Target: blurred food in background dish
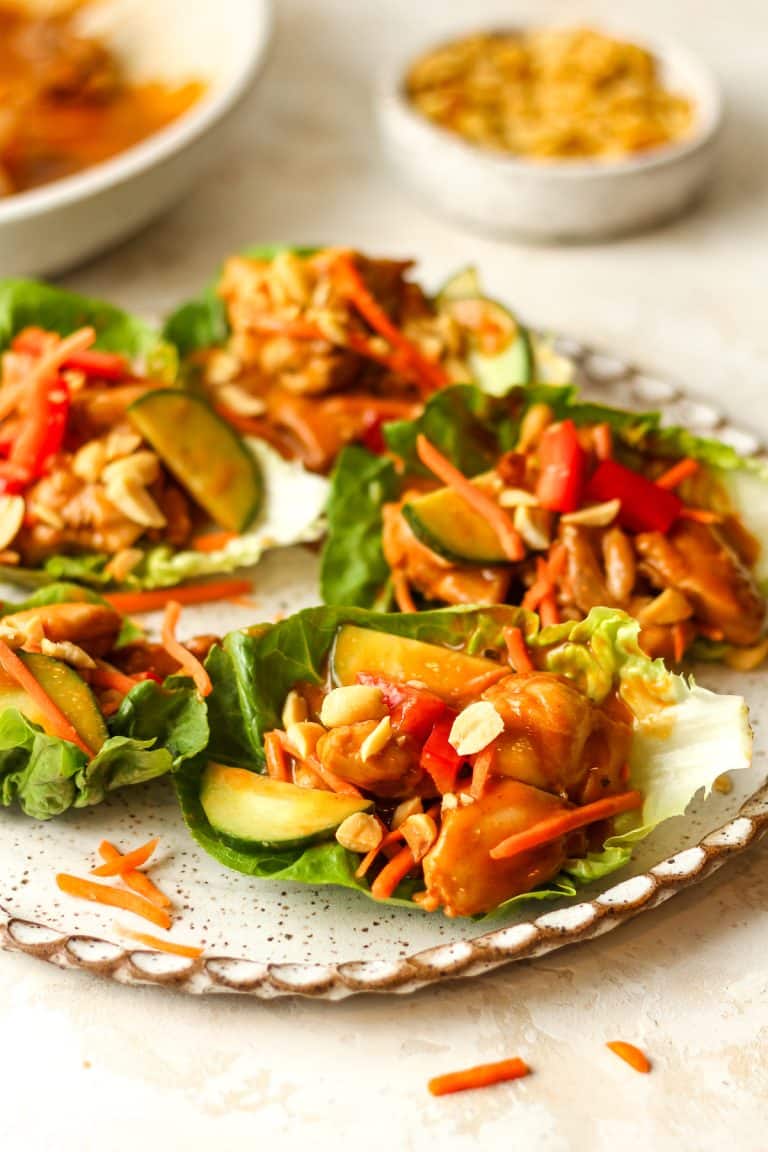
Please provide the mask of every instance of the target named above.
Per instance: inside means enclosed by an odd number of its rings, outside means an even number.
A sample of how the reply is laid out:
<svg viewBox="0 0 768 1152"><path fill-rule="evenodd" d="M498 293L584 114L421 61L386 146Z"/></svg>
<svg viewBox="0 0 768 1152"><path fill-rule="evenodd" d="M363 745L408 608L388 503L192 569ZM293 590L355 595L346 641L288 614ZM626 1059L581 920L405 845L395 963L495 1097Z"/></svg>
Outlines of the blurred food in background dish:
<svg viewBox="0 0 768 1152"><path fill-rule="evenodd" d="M120 60L101 39L83 35L75 24L80 4L71 4L55 12L40 12L7 1L0 4L0 195L8 196L75 174L126 150L176 120L202 96L206 85L195 78L177 86L156 81L129 83Z"/></svg>
<svg viewBox="0 0 768 1152"><path fill-rule="evenodd" d="M475 145L535 160L614 159L668 145L689 136L695 121L695 107L687 95L667 90L658 60L644 47L586 28L481 33L447 43L425 53L409 68L405 92L416 109L435 124L457 134Z"/></svg>

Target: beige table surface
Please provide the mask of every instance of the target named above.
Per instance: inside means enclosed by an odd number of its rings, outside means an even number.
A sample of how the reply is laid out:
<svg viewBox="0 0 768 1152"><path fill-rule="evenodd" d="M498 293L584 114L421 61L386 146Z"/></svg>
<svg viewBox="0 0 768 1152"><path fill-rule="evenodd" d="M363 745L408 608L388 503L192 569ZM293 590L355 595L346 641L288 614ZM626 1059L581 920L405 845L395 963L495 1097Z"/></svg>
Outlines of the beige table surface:
<svg viewBox="0 0 768 1152"><path fill-rule="evenodd" d="M167 307L201 284L221 255L248 241L325 241L419 256L431 281L470 258L479 264L494 292L515 302L526 317L602 343L668 372L768 434L768 206L768 9L763 0L607 0L524 3L478 0L280 0L276 42L267 73L228 132L225 158L176 211L129 244L66 278L67 285L111 296L149 314ZM109 985L79 974L63 974L30 959L0 954L0 1147L116 1152L131 1149L359 1148L369 1152L410 1148L538 1150L759 1150L768 1148L768 847L766 842L703 884L604 939L472 982L439 988L410 998L359 999L344 1003L200 1001ZM720 180L705 206L693 216L649 235L599 247L532 249L480 239L431 217L399 192L377 155L368 103L371 75L380 59L426 33L501 17L607 20L685 41L712 61L725 83L730 109ZM512 1053L527 1055L538 1074L523 1083L440 1101L427 1096L426 1079L435 1072ZM637 1039L655 1058L654 1075L639 1078L602 1047L614 1037Z"/></svg>

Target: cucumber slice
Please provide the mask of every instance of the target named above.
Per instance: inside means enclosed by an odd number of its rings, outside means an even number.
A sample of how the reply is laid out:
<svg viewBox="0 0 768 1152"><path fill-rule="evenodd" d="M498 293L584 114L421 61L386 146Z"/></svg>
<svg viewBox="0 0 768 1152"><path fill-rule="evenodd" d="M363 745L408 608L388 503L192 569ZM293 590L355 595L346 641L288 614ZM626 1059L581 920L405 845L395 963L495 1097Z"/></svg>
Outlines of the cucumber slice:
<svg viewBox="0 0 768 1152"><path fill-rule="evenodd" d="M190 392L175 388L148 391L128 408L129 418L172 473L216 523L226 530L239 533L246 529L258 511L262 495L262 482L257 463L240 438L213 410L203 399Z"/></svg>
<svg viewBox="0 0 768 1152"><path fill-rule="evenodd" d="M17 654L54 703L58 706L88 746L97 752L108 737L106 724L90 688L69 665L48 656L19 651ZM46 720L37 705L17 683L4 676L0 683L0 709L15 708L31 721L48 731Z"/></svg>
<svg viewBox="0 0 768 1152"><path fill-rule="evenodd" d="M402 508L402 515L418 540L434 552L450 561L467 564L490 565L509 562L497 536L488 523L454 490L446 487L408 501Z"/></svg>
<svg viewBox="0 0 768 1152"><path fill-rule="evenodd" d="M436 298L437 310L443 310L445 305L454 300L477 297L482 295L477 269L473 266L467 266L451 276L440 289Z"/></svg>
<svg viewBox="0 0 768 1152"><path fill-rule="evenodd" d="M495 396L504 396L514 387L531 383L534 376L534 355L529 333L508 309L496 301L480 295L454 295L449 281L449 295L443 299L442 308L472 335L472 343L467 362L475 382L483 391Z"/></svg>
<svg viewBox="0 0 768 1152"><path fill-rule="evenodd" d="M450 700L478 693L506 673L504 667L492 661L421 641L346 624L338 631L331 657L331 671L334 682L339 685L355 684L360 673L378 675L397 682L417 681L435 694Z"/></svg>
<svg viewBox="0 0 768 1152"><path fill-rule="evenodd" d="M211 826L231 844L272 848L292 848L331 838L340 824L350 815L371 810L372 801L316 789L303 788L291 783L277 781L242 768L209 763L203 772L200 799L202 807Z"/></svg>

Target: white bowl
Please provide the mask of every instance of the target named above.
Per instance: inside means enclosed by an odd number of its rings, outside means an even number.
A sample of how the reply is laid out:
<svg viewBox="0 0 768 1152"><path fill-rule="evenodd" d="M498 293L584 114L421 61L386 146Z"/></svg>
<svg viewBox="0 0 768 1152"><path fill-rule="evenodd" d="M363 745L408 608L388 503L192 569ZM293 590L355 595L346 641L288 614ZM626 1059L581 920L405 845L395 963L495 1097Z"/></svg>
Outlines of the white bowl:
<svg viewBox="0 0 768 1152"><path fill-rule="evenodd" d="M435 209L478 229L503 236L520 236L538 240L584 241L644 228L677 214L694 201L712 175L723 112L720 89L712 71L683 49L667 44L645 44L660 61L663 83L688 94L696 104L697 118L693 134L684 141L631 158L609 161L568 161L538 162L504 156L464 142L458 135L434 125L411 106L402 88L409 61L402 60L382 77L378 103L378 123L387 154L404 181Z"/></svg>
<svg viewBox="0 0 768 1152"><path fill-rule="evenodd" d="M216 132L247 89L263 61L271 30L271 4L265 0L158 0L105 0L82 11L82 24L116 49L132 77L178 82L199 78L208 85L205 95L174 123L114 158L74 176L0 200L0 276L50 274L65 269L131 234L178 199L193 184L203 167L216 156Z"/></svg>

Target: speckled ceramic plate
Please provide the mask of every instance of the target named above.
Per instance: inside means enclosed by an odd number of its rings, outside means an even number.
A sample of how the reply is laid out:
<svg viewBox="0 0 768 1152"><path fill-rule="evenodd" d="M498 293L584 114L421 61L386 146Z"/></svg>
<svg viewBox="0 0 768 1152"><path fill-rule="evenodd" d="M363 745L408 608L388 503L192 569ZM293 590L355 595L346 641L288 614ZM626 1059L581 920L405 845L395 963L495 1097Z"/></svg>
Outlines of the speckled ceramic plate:
<svg viewBox="0 0 768 1152"><path fill-rule="evenodd" d="M158 984L189 993L234 992L265 998L293 994L339 999L360 991L408 992L438 980L476 975L512 960L528 958L602 934L715 871L729 856L743 851L768 828L767 741L759 720L768 702L768 679L707 667L699 677L706 686L747 696L757 736L753 766L733 780L733 792L693 803L686 817L667 822L639 846L631 865L616 877L584 891L578 901L560 905L529 902L510 919L480 923L376 905L358 894L336 889L272 884L229 872L203 853L186 834L167 780L117 794L99 807L76 812L40 825L14 812L0 812L0 946L39 957L64 968L83 969L126 984ZM121 931L131 918L63 897L53 881L57 870L85 874L94 861L94 847L103 836L126 846L159 834L162 848L153 876L174 899L177 911L170 940L204 946L201 960L170 956L131 943ZM751 434L728 426L715 409L686 397L673 384L639 373L617 359L564 340L557 343L560 353L576 362L587 395L626 406L663 408L667 420L727 441L744 454L758 454L763 448ZM261 619L297 609L316 601L316 557L306 550L292 549L269 555L259 568L255 586ZM220 631L252 622L256 610L212 605L189 611L185 621L192 632Z"/></svg>

